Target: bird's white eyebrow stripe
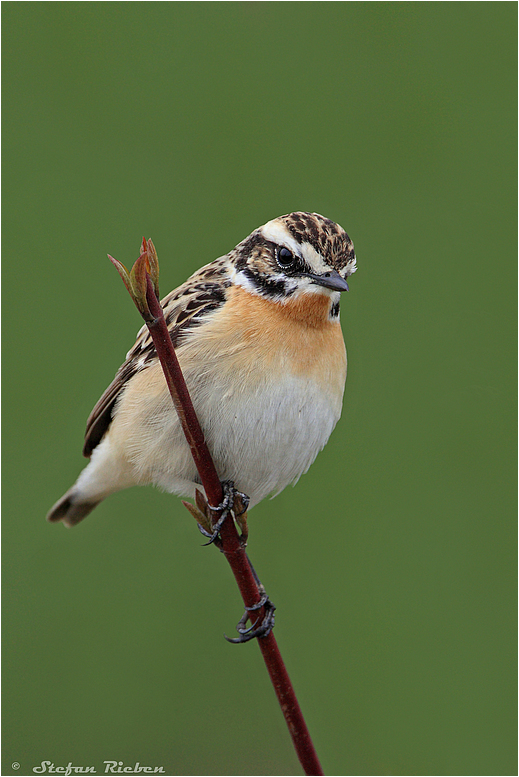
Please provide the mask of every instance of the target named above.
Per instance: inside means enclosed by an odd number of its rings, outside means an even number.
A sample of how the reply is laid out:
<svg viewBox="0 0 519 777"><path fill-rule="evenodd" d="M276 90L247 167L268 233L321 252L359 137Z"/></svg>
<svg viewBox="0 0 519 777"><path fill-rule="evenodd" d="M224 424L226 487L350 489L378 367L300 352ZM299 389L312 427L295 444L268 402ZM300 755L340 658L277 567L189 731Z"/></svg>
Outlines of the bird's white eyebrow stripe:
<svg viewBox="0 0 519 777"><path fill-rule="evenodd" d="M274 219L263 226L260 231L264 238L278 245L284 246L288 248L297 256L310 264L316 272L324 272L329 268L323 258L310 243L306 241L301 244L292 236L290 232L278 219Z"/></svg>
<svg viewBox="0 0 519 777"><path fill-rule="evenodd" d="M261 233L265 239L278 245L285 246L297 256L301 256L301 245L291 234L287 228L276 219L274 219L266 223L260 230Z"/></svg>

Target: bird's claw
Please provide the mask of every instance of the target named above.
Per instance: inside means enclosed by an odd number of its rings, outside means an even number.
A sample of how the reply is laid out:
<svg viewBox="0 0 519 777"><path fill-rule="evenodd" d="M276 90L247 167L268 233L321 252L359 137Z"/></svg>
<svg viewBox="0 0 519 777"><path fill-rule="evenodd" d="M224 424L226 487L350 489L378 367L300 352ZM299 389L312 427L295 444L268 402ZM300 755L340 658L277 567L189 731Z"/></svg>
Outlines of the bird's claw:
<svg viewBox="0 0 519 777"><path fill-rule="evenodd" d="M206 530L201 524L198 524L199 529L203 535L209 538L209 542L205 543L204 545L216 544L220 548L219 537L220 529L230 513L234 512L236 518L240 526L242 533L242 541L245 545L248 534L247 525L246 514L250 500L246 494L235 489L233 481L223 481L222 486L224 497L221 503L216 507L206 503L209 510L213 512L221 512L219 519L214 525L211 533Z"/></svg>
<svg viewBox="0 0 519 777"><path fill-rule="evenodd" d="M226 480L221 482L224 496L223 500L218 506L214 507L208 503L208 507L213 511L234 511L236 516L240 516L247 511L250 501L249 497L244 493L237 490L234 486L234 482L230 480Z"/></svg>
<svg viewBox="0 0 519 777"><path fill-rule="evenodd" d="M208 532L201 524L197 523L197 525L200 531L205 537L209 538L209 541L203 544L203 546L214 544L221 549L221 541L219 537L219 532L221 527L229 514L229 510L225 511L225 509L221 516L218 520L216 524L213 525L213 532Z"/></svg>
<svg viewBox="0 0 519 777"><path fill-rule="evenodd" d="M268 636L275 624L275 617L274 613L276 609L275 605L271 602L267 594L263 593L260 600L254 605L245 608L245 612L236 627L240 636L237 638L230 638L224 634L225 639L229 642L236 644L247 642L255 638L259 638ZM245 624L250 617L249 613L260 609L263 607L265 611L261 624L257 626L258 621L256 621L249 627L245 629Z"/></svg>

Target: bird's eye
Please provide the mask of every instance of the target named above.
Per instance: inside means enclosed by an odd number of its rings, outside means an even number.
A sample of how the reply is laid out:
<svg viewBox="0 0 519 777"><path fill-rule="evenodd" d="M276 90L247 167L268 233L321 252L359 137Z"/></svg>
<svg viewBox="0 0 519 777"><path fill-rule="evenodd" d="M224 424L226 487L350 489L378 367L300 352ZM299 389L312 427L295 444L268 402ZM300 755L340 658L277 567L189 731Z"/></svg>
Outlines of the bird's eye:
<svg viewBox="0 0 519 777"><path fill-rule="evenodd" d="M291 251L288 248L282 247L278 249L277 258L278 263L281 267L286 268L290 266L295 262L295 258Z"/></svg>

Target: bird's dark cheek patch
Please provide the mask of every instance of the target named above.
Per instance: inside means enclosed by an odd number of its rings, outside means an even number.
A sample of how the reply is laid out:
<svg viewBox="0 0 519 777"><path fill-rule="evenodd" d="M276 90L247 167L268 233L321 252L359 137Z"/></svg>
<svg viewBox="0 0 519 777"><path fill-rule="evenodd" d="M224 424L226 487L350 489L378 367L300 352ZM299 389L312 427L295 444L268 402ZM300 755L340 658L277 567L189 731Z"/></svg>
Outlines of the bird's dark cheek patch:
<svg viewBox="0 0 519 777"><path fill-rule="evenodd" d="M288 288L284 280L271 278L259 273L254 273L248 266L242 270L243 274L254 287L257 292L262 295L269 298L282 297L287 297L294 293L294 289Z"/></svg>

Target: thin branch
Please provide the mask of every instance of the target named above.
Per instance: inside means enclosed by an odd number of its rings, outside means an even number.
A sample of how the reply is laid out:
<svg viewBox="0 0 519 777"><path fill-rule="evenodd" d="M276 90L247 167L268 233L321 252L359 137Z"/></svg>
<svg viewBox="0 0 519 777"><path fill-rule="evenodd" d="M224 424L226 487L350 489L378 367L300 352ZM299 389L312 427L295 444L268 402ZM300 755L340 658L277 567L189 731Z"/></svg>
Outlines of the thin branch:
<svg viewBox="0 0 519 777"><path fill-rule="evenodd" d="M164 317L158 294L158 261L152 241L143 239L141 254L130 274L121 263L109 257L119 272L147 325L162 366L168 387L208 500L211 505L219 505L223 498L223 490L190 397ZM323 775L322 770L293 688L272 631L267 635L257 639L261 651L302 767L306 775ZM220 528L221 548L232 569L246 608L251 607L260 601L261 594L233 520L230 515ZM264 607L254 611L260 623L266 615Z"/></svg>

